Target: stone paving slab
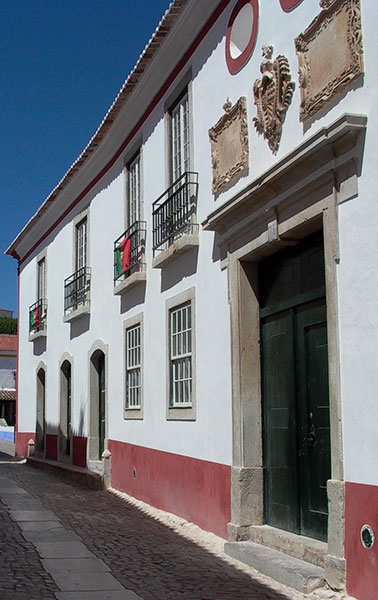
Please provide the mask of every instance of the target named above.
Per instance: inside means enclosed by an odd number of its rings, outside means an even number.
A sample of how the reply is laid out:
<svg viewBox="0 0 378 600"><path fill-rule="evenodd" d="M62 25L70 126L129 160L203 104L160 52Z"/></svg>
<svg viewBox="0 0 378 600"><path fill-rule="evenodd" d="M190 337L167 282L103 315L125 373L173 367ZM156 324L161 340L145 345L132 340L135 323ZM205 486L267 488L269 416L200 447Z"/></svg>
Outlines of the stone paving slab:
<svg viewBox="0 0 378 600"><path fill-rule="evenodd" d="M6 499L12 497L16 496L14 495L32 498L33 496L28 492L22 488L17 487L13 488L8 487L2 490L0 485L0 498L2 498Z"/></svg>
<svg viewBox="0 0 378 600"><path fill-rule="evenodd" d="M11 510L10 513L12 520L17 521L33 521L31 522L40 521L51 521L58 520L53 511L44 509L42 510Z"/></svg>
<svg viewBox="0 0 378 600"><path fill-rule="evenodd" d="M44 531L63 530L64 528L62 524L58 520L53 521L18 521L17 524L21 531Z"/></svg>
<svg viewBox="0 0 378 600"><path fill-rule="evenodd" d="M55 559L42 559L42 564L46 571L54 575L55 572L65 572L63 571L92 573L99 572L109 572L110 568L100 559L94 558L65 558L58 561Z"/></svg>
<svg viewBox="0 0 378 600"><path fill-rule="evenodd" d="M53 579L61 591L74 591L79 592L90 591L94 591L98 592L116 590L124 590L123 586L109 573L68 572L54 572Z"/></svg>
<svg viewBox="0 0 378 600"><path fill-rule="evenodd" d="M10 497L2 499L5 504L12 510L43 510L44 508L42 503L38 500L31 498L33 497L16 496L14 497Z"/></svg>
<svg viewBox="0 0 378 600"><path fill-rule="evenodd" d="M56 594L57 600L143 600L142 598L130 590L125 590L123 591L112 591L90 592L60 592Z"/></svg>
<svg viewBox="0 0 378 600"><path fill-rule="evenodd" d="M51 542L33 542L36 548L41 557L46 559L79 558L96 558L94 554L80 541L58 542L55 541Z"/></svg>
<svg viewBox="0 0 378 600"><path fill-rule="evenodd" d="M56 542L77 541L81 541L81 538L75 533L62 527L56 528L56 527L50 530L25 531L22 531L22 535L27 541L34 542Z"/></svg>

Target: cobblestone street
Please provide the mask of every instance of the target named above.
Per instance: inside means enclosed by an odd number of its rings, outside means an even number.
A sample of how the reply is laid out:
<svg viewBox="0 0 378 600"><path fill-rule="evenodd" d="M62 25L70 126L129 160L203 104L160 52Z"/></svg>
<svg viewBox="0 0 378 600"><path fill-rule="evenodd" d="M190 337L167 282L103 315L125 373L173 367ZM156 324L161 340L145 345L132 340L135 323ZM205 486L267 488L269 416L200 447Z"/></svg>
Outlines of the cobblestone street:
<svg viewBox="0 0 378 600"><path fill-rule="evenodd" d="M120 494L109 491L93 491L66 481L0 453L0 503L1 535L0 598L5 600L58 598L64 600L79 599L182 600L298 600L305 597L282 586L225 556L222 550L223 541L175 517L166 522L152 511ZM107 577L117 581L113 591L91 591L68 591L64 583L72 559L64 557L47 558L44 549L52 538L62 546L77 540L86 546L88 554L79 554L87 559L103 561L102 573L86 572L84 568L81 577L106 582ZM37 514L40 509L53 511L46 514L54 526L53 531L45 531L29 517L33 510ZM26 514L26 522L17 522L21 507ZM107 589L96 583L95 590ZM55 517L60 523L52 522Z"/></svg>

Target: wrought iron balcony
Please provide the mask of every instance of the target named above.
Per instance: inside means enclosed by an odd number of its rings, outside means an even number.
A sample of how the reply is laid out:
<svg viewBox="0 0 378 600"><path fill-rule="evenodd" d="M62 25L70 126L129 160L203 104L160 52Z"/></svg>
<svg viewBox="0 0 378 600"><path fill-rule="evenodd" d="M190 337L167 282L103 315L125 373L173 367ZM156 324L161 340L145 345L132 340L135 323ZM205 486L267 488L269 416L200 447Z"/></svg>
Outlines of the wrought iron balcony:
<svg viewBox="0 0 378 600"><path fill-rule="evenodd" d="M190 172L184 172L153 204L153 252L164 250L171 244L178 235L186 232L191 233L198 227L193 221L196 210L198 191L198 173Z"/></svg>
<svg viewBox="0 0 378 600"><path fill-rule="evenodd" d="M135 221L114 243L114 283L126 279L132 273L141 267L145 249L146 231L146 221Z"/></svg>
<svg viewBox="0 0 378 600"><path fill-rule="evenodd" d="M39 332L45 331L46 329L47 301L43 299L42 298L29 307L29 333L32 334Z"/></svg>
<svg viewBox="0 0 378 600"><path fill-rule="evenodd" d="M90 280L91 276L89 267L83 267L64 280L64 307L65 315L81 307L89 304L90 298Z"/></svg>

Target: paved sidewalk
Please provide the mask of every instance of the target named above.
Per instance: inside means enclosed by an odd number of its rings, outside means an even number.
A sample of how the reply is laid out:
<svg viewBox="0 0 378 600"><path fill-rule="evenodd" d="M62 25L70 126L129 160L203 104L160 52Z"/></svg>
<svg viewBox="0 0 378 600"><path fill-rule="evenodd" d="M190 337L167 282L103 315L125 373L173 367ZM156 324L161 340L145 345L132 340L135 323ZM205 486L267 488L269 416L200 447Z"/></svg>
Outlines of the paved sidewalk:
<svg viewBox="0 0 378 600"><path fill-rule="evenodd" d="M2 600L28 598L55 598L59 600L80 600L84 598L122 600L143 600L130 590L126 590L110 573L110 568L93 554L73 531L65 528L54 512L46 509L40 501L18 484L11 477L0 475L0 516L6 536L7 547L3 553L0 571L0 596Z"/></svg>
<svg viewBox="0 0 378 600"><path fill-rule="evenodd" d="M0 540L0 600L14 600L55 598L60 600L298 600L305 598L302 594L286 588L231 559L214 554L206 544L199 545L140 509L135 504L106 491L95 491L67 483L50 474L12 459L4 460L4 455L0 455L0 518L5 540Z"/></svg>

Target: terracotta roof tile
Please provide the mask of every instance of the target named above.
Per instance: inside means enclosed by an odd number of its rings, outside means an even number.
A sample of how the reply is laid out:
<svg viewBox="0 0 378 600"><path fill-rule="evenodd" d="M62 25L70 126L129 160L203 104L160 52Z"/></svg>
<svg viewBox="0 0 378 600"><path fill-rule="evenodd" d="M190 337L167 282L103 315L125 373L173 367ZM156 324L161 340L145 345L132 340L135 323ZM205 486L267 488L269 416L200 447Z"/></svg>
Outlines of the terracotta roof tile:
<svg viewBox="0 0 378 600"><path fill-rule="evenodd" d="M0 334L0 351L8 351L17 352L17 335L4 334Z"/></svg>
<svg viewBox="0 0 378 600"><path fill-rule="evenodd" d="M13 390L9 389L1 389L0 387L0 400L11 401L15 401L16 399L16 391L14 388Z"/></svg>

